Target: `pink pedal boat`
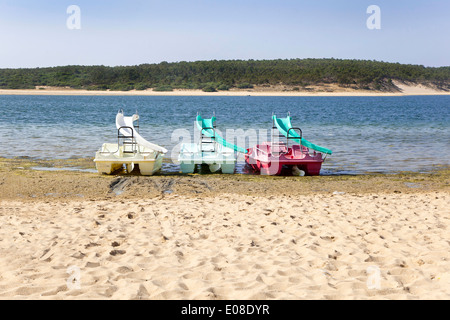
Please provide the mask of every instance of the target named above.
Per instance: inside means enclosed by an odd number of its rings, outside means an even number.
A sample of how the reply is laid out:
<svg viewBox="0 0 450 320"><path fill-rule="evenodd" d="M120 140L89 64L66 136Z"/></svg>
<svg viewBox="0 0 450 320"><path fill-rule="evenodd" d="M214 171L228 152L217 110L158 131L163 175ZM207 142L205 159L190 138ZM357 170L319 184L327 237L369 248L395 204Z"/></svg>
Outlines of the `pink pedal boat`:
<svg viewBox="0 0 450 320"><path fill-rule="evenodd" d="M246 162L256 171L260 171L262 175L280 175L282 170L283 166L291 166L294 175L297 171L300 175L307 175L314 176L320 174L321 167L324 160L321 153L315 153L311 154L308 148L298 145L294 145L290 147L282 143L275 145L269 142L266 142L249 149L246 155ZM302 170L305 174L301 174Z"/></svg>
<svg viewBox="0 0 450 320"><path fill-rule="evenodd" d="M272 135L272 142L266 142L249 149L245 157L246 163L252 167L256 171L260 171L262 175L280 175L282 171L283 166L291 168L293 175L303 175L316 176L320 174L322 164L328 154L332 154L331 150L315 145L303 138L301 129L292 127L289 114L287 118L277 118L274 114L273 119L273 129L279 131L279 137L285 137L287 142L274 141L274 135Z"/></svg>

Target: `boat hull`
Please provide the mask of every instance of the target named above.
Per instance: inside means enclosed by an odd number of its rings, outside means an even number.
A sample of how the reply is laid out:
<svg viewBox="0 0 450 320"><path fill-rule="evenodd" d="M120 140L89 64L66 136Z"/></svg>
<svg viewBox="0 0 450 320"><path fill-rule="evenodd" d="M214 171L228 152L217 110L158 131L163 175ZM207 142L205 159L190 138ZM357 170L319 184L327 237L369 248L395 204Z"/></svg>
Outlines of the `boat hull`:
<svg viewBox="0 0 450 320"><path fill-rule="evenodd" d="M265 143L251 148L245 156L246 163L254 170L259 172L263 175L280 175L284 166L291 167L293 174L302 175L315 176L320 175L320 172L323 161L322 154L314 151L311 152L308 148L298 145L288 147L285 145L281 145L273 146L269 143Z"/></svg>
<svg viewBox="0 0 450 320"><path fill-rule="evenodd" d="M131 173L135 167L138 167L141 175L151 176L160 170L162 166L163 154L143 147L139 147L138 152L134 154L128 154L123 152L123 147L116 144L104 144L101 149L97 152L94 160L98 173L110 175L126 166L127 173Z"/></svg>
<svg viewBox="0 0 450 320"><path fill-rule="evenodd" d="M209 169L212 173L220 171L224 174L232 174L235 172L236 158L233 150L222 146L218 146L215 152L202 152L200 149L198 144L182 144L178 160L180 164L180 171L185 174L194 173L195 169L197 165L208 165Z"/></svg>

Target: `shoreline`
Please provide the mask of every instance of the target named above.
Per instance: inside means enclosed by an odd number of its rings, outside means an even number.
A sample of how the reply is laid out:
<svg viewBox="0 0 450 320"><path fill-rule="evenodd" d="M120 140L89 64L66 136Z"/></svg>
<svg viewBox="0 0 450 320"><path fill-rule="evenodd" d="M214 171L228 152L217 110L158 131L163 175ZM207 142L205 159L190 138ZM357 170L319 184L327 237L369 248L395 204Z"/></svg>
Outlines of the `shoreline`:
<svg viewBox="0 0 450 320"><path fill-rule="evenodd" d="M359 174L353 175L322 175L314 177L274 176L267 176L243 174L226 175L220 174L204 174L158 173L152 176L142 176L134 173L128 174L101 175L96 172L91 159L41 160L34 159L0 158L0 200L34 200L107 199L126 199L157 198L173 195L192 197L217 197L223 194L230 194L254 196L290 196L323 194L327 195L340 194L397 193L450 192L450 167L446 165L438 166L428 172L412 172Z"/></svg>
<svg viewBox="0 0 450 320"><path fill-rule="evenodd" d="M412 85L397 83L395 85L399 88L399 92L389 92L362 90L358 90L339 87L335 85L323 86L314 86L305 91L294 91L290 87L284 90L279 87L268 88L260 87L253 89L232 89L227 91L209 92L204 92L199 89L175 89L172 91L153 91L152 89L142 90L118 91L106 91L84 90L49 87L37 89L0 89L0 95L13 95L66 96L257 96L268 97L272 96L289 97L353 97L404 96L437 96L450 95L450 91L443 91L421 85Z"/></svg>
<svg viewBox="0 0 450 320"><path fill-rule="evenodd" d="M317 92L313 93L305 92L283 92L271 91L265 92L243 91L216 92L214 93L204 92L200 90L175 90L171 92L136 91L99 91L77 90L56 90L52 91L30 90L0 90L0 96L18 96L22 95L27 96L176 96L183 97L181 96L227 97L243 97L247 96L264 97L390 97L413 96L446 96L450 95L448 92L440 93L395 93L373 92Z"/></svg>

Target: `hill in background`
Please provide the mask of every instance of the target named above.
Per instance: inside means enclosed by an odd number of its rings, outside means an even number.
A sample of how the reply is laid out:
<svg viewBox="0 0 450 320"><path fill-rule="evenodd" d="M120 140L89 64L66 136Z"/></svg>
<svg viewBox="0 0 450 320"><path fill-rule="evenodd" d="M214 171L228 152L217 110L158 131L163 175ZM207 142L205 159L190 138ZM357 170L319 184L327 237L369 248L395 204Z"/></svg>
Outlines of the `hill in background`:
<svg viewBox="0 0 450 320"><path fill-rule="evenodd" d="M333 91L336 87L354 90L370 90L388 92L400 92L397 83L418 84L442 91L450 91L450 67L429 67L363 60L317 59L291 59L287 60L222 60L149 64L111 67L103 66L68 66L27 69L0 69L0 89L33 89L41 87L55 87L76 89L121 91L153 89L153 91L170 91L174 89L200 89L207 92L235 89L265 88L278 90L307 91L312 87L322 86Z"/></svg>

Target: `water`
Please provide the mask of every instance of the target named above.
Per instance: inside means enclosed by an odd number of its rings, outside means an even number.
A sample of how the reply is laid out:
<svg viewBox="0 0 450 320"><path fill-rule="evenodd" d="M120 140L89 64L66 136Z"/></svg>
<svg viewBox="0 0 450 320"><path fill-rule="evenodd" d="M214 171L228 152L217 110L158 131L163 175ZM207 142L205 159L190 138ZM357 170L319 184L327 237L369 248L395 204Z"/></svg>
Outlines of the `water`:
<svg viewBox="0 0 450 320"><path fill-rule="evenodd" d="M257 133L245 141L231 139L247 149L259 140L270 140L271 119L272 113L283 118L290 110L293 126L302 128L304 137L313 143L333 150L333 155L328 157L322 168L322 174L357 174L370 172L391 173L402 171L414 171L419 172L431 170L435 165L450 165L450 96L364 97L189 97L109 96L0 96L0 136L2 157L28 157L42 159L62 159L92 157L104 142L116 142L115 114L122 108L126 115L131 115L137 110L141 116L139 133L148 140L166 147L175 157L181 140L180 129L194 137L194 120L198 111L206 118L216 114L218 128L225 136L231 130L242 129L241 133ZM165 164L167 170L176 170L177 165ZM240 162L239 171L244 166Z"/></svg>
<svg viewBox="0 0 450 320"><path fill-rule="evenodd" d="M92 169L86 169L74 167L65 167L61 168L51 167L31 167L32 170L41 171L66 171L83 172L87 172L96 173L97 171L98 170Z"/></svg>

